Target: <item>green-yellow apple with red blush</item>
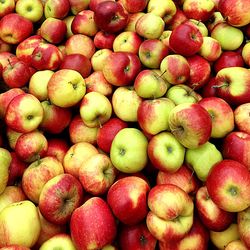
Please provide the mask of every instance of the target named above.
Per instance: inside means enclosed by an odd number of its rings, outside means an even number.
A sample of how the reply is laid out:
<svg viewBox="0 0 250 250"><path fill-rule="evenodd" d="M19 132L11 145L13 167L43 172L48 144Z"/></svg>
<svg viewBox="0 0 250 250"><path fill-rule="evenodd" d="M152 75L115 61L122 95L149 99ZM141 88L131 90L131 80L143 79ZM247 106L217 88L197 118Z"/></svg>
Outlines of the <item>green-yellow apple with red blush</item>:
<svg viewBox="0 0 250 250"><path fill-rule="evenodd" d="M74 143L83 142L87 142L94 145L96 144L97 136L97 135L99 128L91 128L85 125L81 118L79 114L77 114L72 118L70 123L69 126L69 136L71 143L76 144Z"/></svg>
<svg viewBox="0 0 250 250"><path fill-rule="evenodd" d="M32 22L34 23L39 21L42 17L44 12L43 5L41 0L18 0L16 3L15 8L15 12L26 18Z"/></svg>
<svg viewBox="0 0 250 250"><path fill-rule="evenodd" d="M70 227L71 237L76 248L79 249L101 249L106 245L111 244L115 238L117 233L117 227L116 223L115 218L110 208L105 200L99 197L92 197L86 201L83 205L74 210L71 217L70 223Z"/></svg>
<svg viewBox="0 0 250 250"><path fill-rule="evenodd" d="M153 166L162 171L170 173L176 172L182 165L184 161L185 151L185 149L179 142L170 132L164 132L166 131L159 133L158 133L151 138L149 142L147 150L148 154L148 156L153 165Z"/></svg>
<svg viewBox="0 0 250 250"><path fill-rule="evenodd" d="M167 47L168 49L169 47L169 38L171 34L172 31L170 30L164 30L162 34L159 38L159 40L163 42Z"/></svg>
<svg viewBox="0 0 250 250"><path fill-rule="evenodd" d="M167 90L166 97L170 99L177 105L183 103L198 103L198 101L202 99L202 96L190 87L184 84L176 84L178 85L173 85Z"/></svg>
<svg viewBox="0 0 250 250"><path fill-rule="evenodd" d="M30 248L35 245L40 233L41 227L38 212L35 204L28 200L22 201L10 204L3 209L0 213L0 246L2 247L7 246L13 244L24 246Z"/></svg>
<svg viewBox="0 0 250 250"><path fill-rule="evenodd" d="M18 59L16 55L10 52L6 51L2 52L0 54L0 63L1 63L3 68L9 64L10 63L18 61Z"/></svg>
<svg viewBox="0 0 250 250"><path fill-rule="evenodd" d="M161 185L157 185L152 188L151 189L148 195L148 206L150 210L147 215L146 219L146 223L149 230L154 237L160 241L166 242L174 240L174 241L178 240L182 238L188 233L192 226L193 222L193 215L194 205L192 200L188 194L176 185L170 184L163 184Z"/></svg>
<svg viewBox="0 0 250 250"><path fill-rule="evenodd" d="M67 69L60 69L55 72L51 77L47 84L48 96L51 102L56 105L62 108L66 108L71 107L79 103L85 94L86 90L85 80L84 79L80 73L75 70Z"/></svg>
<svg viewBox="0 0 250 250"><path fill-rule="evenodd" d="M67 30L66 33L66 39L73 35L73 33L71 29L71 25L75 16L73 15L68 15L70 16L66 16L63 20L65 22Z"/></svg>
<svg viewBox="0 0 250 250"><path fill-rule="evenodd" d="M45 156L46 153L48 148L48 144L47 139L44 134L40 131L35 130L30 132L24 133L17 139L15 147L15 151L17 155L22 161L30 163Z"/></svg>
<svg viewBox="0 0 250 250"><path fill-rule="evenodd" d="M206 185L209 195L214 203L219 207L224 210L230 212L238 212L242 211L248 207L250 203L250 192L249 188L250 180L250 174L248 168L244 165L235 160L227 159L223 159L223 160L214 165L209 173L206 181ZM218 178L219 175L222 178Z"/></svg>
<svg viewBox="0 0 250 250"><path fill-rule="evenodd" d="M62 250L76 250L76 248L73 243L71 238L70 235L69 235L65 233L60 233L62 234L57 234L52 237L46 241L41 245L39 249L42 250L47 250L54 249L58 248Z"/></svg>
<svg viewBox="0 0 250 250"><path fill-rule="evenodd" d="M190 68L189 64L187 60L184 56L177 54L170 54L172 55L168 55L161 61L160 65L160 69L162 73L162 76L165 80L174 85L177 84L182 84L186 82L190 76Z"/></svg>
<svg viewBox="0 0 250 250"><path fill-rule="evenodd" d="M166 93L167 90L170 86L170 84L164 80L161 76L161 72L158 68L158 70L144 69L136 76L134 83L134 88L137 94L138 95L143 98L148 99L153 99L163 97Z"/></svg>
<svg viewBox="0 0 250 250"><path fill-rule="evenodd" d="M40 101L45 101L47 98L48 100L48 95L47 86L50 79L54 72L55 71L49 70L39 70L32 75L29 81L28 88L28 92L36 97Z"/></svg>
<svg viewBox="0 0 250 250"><path fill-rule="evenodd" d="M120 1L126 10L130 13L137 13L143 11L146 7L149 1L150 0L140 0L135 2L132 0L120 0Z"/></svg>
<svg viewBox="0 0 250 250"><path fill-rule="evenodd" d="M210 19L206 22L206 26L209 32L211 33L211 32L215 26L219 23L224 22L224 18L221 13L221 11L220 13L217 9L212 15ZM213 1L217 1L219 0L215 0Z"/></svg>
<svg viewBox="0 0 250 250"><path fill-rule="evenodd" d="M137 119L138 123L142 130L146 132L148 134L155 135L163 131L168 130L169 132L169 125L168 121L170 111L175 107L175 105L173 101L165 97L155 99L151 100L143 100L140 104L137 111Z"/></svg>
<svg viewBox="0 0 250 250"><path fill-rule="evenodd" d="M250 134L250 118L249 120L250 104L248 103L244 103L246 104L242 104L236 107L235 111L234 109L234 114L235 124L237 127L237 129L243 132Z"/></svg>
<svg viewBox="0 0 250 250"><path fill-rule="evenodd" d="M201 33L203 37L204 39L204 37L208 37L208 29L204 23L198 20L194 19L193 20L192 18L188 20L195 25L199 30Z"/></svg>
<svg viewBox="0 0 250 250"><path fill-rule="evenodd" d="M39 198L39 209L42 215L49 221L55 224L64 225L70 221L70 218L73 211L82 204L84 191L82 186L79 180L71 174L63 173L52 178L46 182L41 191Z"/></svg>
<svg viewBox="0 0 250 250"><path fill-rule="evenodd" d="M245 44L242 49L242 57L246 65L250 66L250 44L249 42Z"/></svg>
<svg viewBox="0 0 250 250"><path fill-rule="evenodd" d="M110 153L110 157L113 165L120 171L126 173L135 173L142 170L146 165L148 160L147 151L148 141L145 135L139 129L135 128L123 128L116 134L112 142Z"/></svg>
<svg viewBox="0 0 250 250"><path fill-rule="evenodd" d="M70 5L71 7L71 11L73 15L75 15L81 11L88 8L89 6L90 0L69 0Z"/></svg>
<svg viewBox="0 0 250 250"><path fill-rule="evenodd" d="M6 135L8 143L8 144L13 151L15 148L16 142L19 137L20 136L24 133L18 132L16 131L7 126L6 131Z"/></svg>
<svg viewBox="0 0 250 250"><path fill-rule="evenodd" d="M44 14L46 18L51 17L62 19L67 16L70 10L70 2L67 0L47 0L44 5Z"/></svg>
<svg viewBox="0 0 250 250"><path fill-rule="evenodd" d="M116 116L122 120L126 122L136 122L138 119L138 109L140 105L142 102L142 98L138 95L133 86L123 86L116 88L112 96L112 104L113 110Z"/></svg>
<svg viewBox="0 0 250 250"><path fill-rule="evenodd" d="M140 60L145 67L149 68L158 69L160 66L161 62L168 54L168 48L163 42L158 39L147 39L149 40L145 40L140 44L139 51L139 56Z"/></svg>
<svg viewBox="0 0 250 250"><path fill-rule="evenodd" d="M136 13L130 13L128 22L125 28L124 27L124 31L131 31L136 32L135 26L138 19L144 15L145 15L145 12L138 12Z"/></svg>
<svg viewBox="0 0 250 250"><path fill-rule="evenodd" d="M0 18L1 18L6 15L15 11L15 0L7 0L0 3L0 5L1 8L0 9L1 9L0 14Z"/></svg>
<svg viewBox="0 0 250 250"><path fill-rule="evenodd" d="M100 49L95 52L91 58L91 64L94 71L102 71L102 70L109 55L112 54L112 50L107 48L105 49Z"/></svg>
<svg viewBox="0 0 250 250"><path fill-rule="evenodd" d="M9 104L6 111L5 118L6 125L18 132L25 133L30 132L38 128L43 118L43 114L44 112L41 104L39 100L34 96L30 94L26 93L15 96Z"/></svg>
<svg viewBox="0 0 250 250"><path fill-rule="evenodd" d="M208 193L206 186L201 186L198 190L195 197L195 205L197 209L198 215L202 222L205 227L209 230L218 231L222 231L226 229L234 221L235 215L234 213L228 212L221 209L214 203Z"/></svg>
<svg viewBox="0 0 250 250"><path fill-rule="evenodd" d="M244 210L240 212L238 212L237 217L237 221L240 238L245 244L248 247L250 247L250 235L249 231L250 213L250 207L249 207Z"/></svg>
<svg viewBox="0 0 250 250"><path fill-rule="evenodd" d="M62 163L54 157L48 156L47 156L31 163L25 170L23 174L22 181L22 188L25 194L29 199L30 200L38 204L40 194L42 189L46 182L55 176L56 176L65 172L64 171Z"/></svg>
<svg viewBox="0 0 250 250"><path fill-rule="evenodd" d="M89 157L94 156L92 155L98 154L98 151L96 147L91 144L87 142L79 142L70 146L70 147L66 153L63 160L63 164L65 172L70 174L78 178L79 176L79 170L83 162L87 161Z"/></svg>
<svg viewBox="0 0 250 250"><path fill-rule="evenodd" d="M142 222L145 218L148 212L147 200L147 196L150 189L149 184L143 179L139 177L135 176L130 176L119 179L109 188L107 195L107 202L116 218L124 224L129 225L135 225L138 223Z"/></svg>
<svg viewBox="0 0 250 250"><path fill-rule="evenodd" d="M85 124L86 125L90 127L101 127L102 124L109 120L112 114L112 107L111 103L108 98L104 95L98 92L88 92L82 99L80 105L80 115L82 119Z"/></svg>
<svg viewBox="0 0 250 250"><path fill-rule="evenodd" d="M102 195L106 193L114 182L116 177L116 172L117 172L110 159L107 155L99 153L94 155L90 157L85 161L84 161L79 169L79 179L84 189L84 190L93 195L96 196Z"/></svg>
<svg viewBox="0 0 250 250"><path fill-rule="evenodd" d="M230 242L226 245L225 250L237 250L235 249L240 250L247 250L247 246L245 245L243 241L239 240L234 240Z"/></svg>

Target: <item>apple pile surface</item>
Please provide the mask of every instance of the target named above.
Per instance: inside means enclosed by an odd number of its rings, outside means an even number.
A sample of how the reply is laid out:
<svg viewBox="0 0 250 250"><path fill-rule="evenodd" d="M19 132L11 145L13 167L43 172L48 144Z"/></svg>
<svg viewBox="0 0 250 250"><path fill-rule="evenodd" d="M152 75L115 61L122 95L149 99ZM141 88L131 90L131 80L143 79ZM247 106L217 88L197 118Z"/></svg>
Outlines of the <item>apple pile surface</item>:
<svg viewBox="0 0 250 250"><path fill-rule="evenodd" d="M5 250L213 250L250 250L250 41L250 0L25 0L0 0L0 249Z"/></svg>

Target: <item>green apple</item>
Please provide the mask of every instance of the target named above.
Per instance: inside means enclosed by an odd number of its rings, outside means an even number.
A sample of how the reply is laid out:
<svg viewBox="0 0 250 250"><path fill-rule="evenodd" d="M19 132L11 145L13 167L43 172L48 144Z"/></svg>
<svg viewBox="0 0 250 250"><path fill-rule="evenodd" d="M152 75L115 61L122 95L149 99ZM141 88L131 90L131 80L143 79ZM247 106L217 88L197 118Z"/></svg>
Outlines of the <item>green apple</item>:
<svg viewBox="0 0 250 250"><path fill-rule="evenodd" d="M10 153L7 149L1 148L0 149L0 194L3 193L7 185L9 174L9 169L12 158Z"/></svg>
<svg viewBox="0 0 250 250"><path fill-rule="evenodd" d="M17 244L17 245L29 247L30 248L34 246L39 236L41 228L38 212L36 206L32 202L28 200L24 200L24 201L12 203L3 209L0 214L0 247Z"/></svg>
<svg viewBox="0 0 250 250"><path fill-rule="evenodd" d="M198 178L202 181L206 181L206 179L210 170L213 166L216 163L222 160L222 156L221 152L217 149L215 145L209 142L206 142L206 143L194 149L188 149L186 150L185 161L188 166L192 167L196 174Z"/></svg>
<svg viewBox="0 0 250 250"><path fill-rule="evenodd" d="M117 133L113 140L111 147L110 154L110 158L114 166L120 171L126 173L135 173L141 170L146 166L147 162L147 150L148 142L146 137L139 129L133 128L124 128Z"/></svg>

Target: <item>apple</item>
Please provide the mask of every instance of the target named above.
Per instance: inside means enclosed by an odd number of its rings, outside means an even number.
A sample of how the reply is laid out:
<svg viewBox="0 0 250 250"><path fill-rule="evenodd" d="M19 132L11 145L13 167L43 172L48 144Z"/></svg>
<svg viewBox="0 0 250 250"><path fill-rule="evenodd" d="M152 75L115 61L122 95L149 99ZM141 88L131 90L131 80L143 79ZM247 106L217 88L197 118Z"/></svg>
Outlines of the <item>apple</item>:
<svg viewBox="0 0 250 250"><path fill-rule="evenodd" d="M168 173L172 173L177 171L182 165L184 161L185 149L174 136L173 134L169 132L163 131L164 132L158 133L152 137L149 141L147 150L148 154L148 156L154 167L155 167L160 170Z"/></svg>
<svg viewBox="0 0 250 250"><path fill-rule="evenodd" d="M128 127L128 124L120 119L116 117L112 117L114 118L111 118L105 123L103 125L98 131L97 133L96 140L98 147L102 150L107 153L110 153L110 149L112 144L112 142L116 134L122 129Z"/></svg>
<svg viewBox="0 0 250 250"><path fill-rule="evenodd" d="M207 178L206 182L206 186L208 190L209 195L214 203L220 208L226 211L231 212L239 212L249 207L250 200L249 189L250 177L250 173L246 166L234 160L224 159L213 166ZM220 178L217 177L220 176Z"/></svg>
<svg viewBox="0 0 250 250"><path fill-rule="evenodd" d="M90 0L69 0L70 5L72 14L75 15L81 11L88 8L89 6Z"/></svg>
<svg viewBox="0 0 250 250"><path fill-rule="evenodd" d="M118 32L124 29L126 26L129 18L128 13L123 6L123 5L118 2L112 1L103 1L105 2L100 2L96 7L94 11L94 20L98 28L102 30L107 32L114 33Z"/></svg>
<svg viewBox="0 0 250 250"><path fill-rule="evenodd" d="M250 158L248 155L248 153L250 145L250 134L244 132L236 131L232 131L232 132L227 135L227 136L223 138L223 143L221 148L222 154L225 159L230 159L235 160L243 164L244 165L250 170Z"/></svg>
<svg viewBox="0 0 250 250"><path fill-rule="evenodd" d="M232 105L236 105L236 106L249 102L250 92L250 72L247 68L241 67L231 67L227 68L224 68L219 71L216 75L216 90L217 96L225 100L228 104Z"/></svg>
<svg viewBox="0 0 250 250"><path fill-rule="evenodd" d="M226 245L225 250L237 250L235 249L242 250L247 250L247 248L245 244L240 240L234 240L230 242Z"/></svg>
<svg viewBox="0 0 250 250"><path fill-rule="evenodd" d="M160 67L161 63L161 62L168 54L168 49L166 45L161 41L158 39L147 39L149 40L145 40L140 44L139 51L139 56L140 60L145 67L150 68L158 69Z"/></svg>
<svg viewBox="0 0 250 250"><path fill-rule="evenodd" d="M169 115L169 126L171 131L177 139L184 147L189 148L196 148L201 145L202 145L208 141L211 135L212 127L212 122L209 113L200 105L196 103L183 103L178 105L172 109Z"/></svg>
<svg viewBox="0 0 250 250"><path fill-rule="evenodd" d="M86 201L83 205L73 211L70 222L70 227L71 237L73 242L77 249L86 249L90 248L95 249L100 249L106 245L112 243L116 236L117 230L115 219L110 208L106 202L102 198L98 197L92 197Z"/></svg>
<svg viewBox="0 0 250 250"><path fill-rule="evenodd" d="M149 231L144 221L135 225L122 225L119 229L118 240L119 246L121 250L129 250L134 248L139 249L144 249L151 250L155 249L157 242L157 241L152 235Z"/></svg>
<svg viewBox="0 0 250 250"><path fill-rule="evenodd" d="M22 177L22 188L25 194L29 199L30 200L38 204L40 194L43 187L48 180L60 174L64 173L64 170L62 164L55 157L47 156L42 158L31 163L25 170Z"/></svg>
<svg viewBox="0 0 250 250"><path fill-rule="evenodd" d="M70 4L69 0L46 0L44 6L44 12L45 18L52 17L60 19L62 19L67 16L70 10Z"/></svg>
<svg viewBox="0 0 250 250"><path fill-rule="evenodd" d="M95 154L87 159L87 160L83 162L79 169L79 179L85 191L95 196L99 196L105 194L109 189L112 184L113 184L116 177L116 170L112 164L111 160L110 159L107 155L99 153L100 154Z"/></svg>
<svg viewBox="0 0 250 250"><path fill-rule="evenodd" d="M102 71L106 80L110 83L115 86L123 86L131 84L131 83L135 78L140 71L141 69L141 64L140 60L138 56L132 53L126 52L115 52L108 56L108 57Z"/></svg>
<svg viewBox="0 0 250 250"><path fill-rule="evenodd" d="M243 33L239 28L232 26L225 22L220 22L222 23L218 23L212 30L210 36L215 39L220 43L222 49L225 50L234 50L238 49L241 45L244 39L244 37Z"/></svg>
<svg viewBox="0 0 250 250"><path fill-rule="evenodd" d="M94 11L87 9L88 10L83 10L76 14L72 22L71 27L73 34L81 34L86 35L90 37L94 36L98 31L99 30L95 21L94 20Z"/></svg>
<svg viewBox="0 0 250 250"><path fill-rule="evenodd" d="M170 49L174 51L177 54L179 54L186 57L188 56L192 56L193 55L199 51L202 45L203 41L203 37L201 33L197 27L189 21L185 21L178 26L174 28L171 34L169 39L169 43Z"/></svg>
<svg viewBox="0 0 250 250"><path fill-rule="evenodd" d="M128 122L136 122L138 119L138 109L140 105L142 102L142 97L138 96L133 86L126 86L122 87L123 86L116 88L112 96L112 104L113 110L116 116L123 121Z"/></svg>
<svg viewBox="0 0 250 250"><path fill-rule="evenodd" d="M48 93L47 89L48 83L51 77L54 73L54 71L50 70L38 70L40 71L36 71L30 78L28 85L28 92L33 95L40 101L45 101L47 98L48 100Z"/></svg>
<svg viewBox="0 0 250 250"><path fill-rule="evenodd" d="M85 142L80 142L78 143L72 144L66 153L63 160L63 165L65 172L70 174L77 178L79 177L79 170L82 164L86 161L92 156L98 154L98 151L96 147L89 143Z"/></svg>
<svg viewBox="0 0 250 250"><path fill-rule="evenodd" d="M39 21L42 18L44 10L43 7L41 0L18 0L16 3L15 8L15 12L31 21L32 22L34 23Z"/></svg>
<svg viewBox="0 0 250 250"><path fill-rule="evenodd" d="M91 128L85 125L81 118L79 114L77 114L72 118L68 128L70 142L74 144L80 142L87 142L91 144L95 145L97 140L97 135L99 128Z"/></svg>
<svg viewBox="0 0 250 250"><path fill-rule="evenodd" d="M89 59L85 56L81 54L71 54L65 56L62 61L59 68L62 69L71 69L79 72L82 76L84 78L88 77L90 75L92 67L91 64L90 59Z"/></svg>
<svg viewBox="0 0 250 250"><path fill-rule="evenodd" d="M21 187L17 186L13 186L7 185L5 189L0 195L0 212L6 207L10 204L21 201L26 200L26 197Z"/></svg>
<svg viewBox="0 0 250 250"><path fill-rule="evenodd" d="M195 19L200 21L203 22L207 21L215 11L215 3L211 0L205 1L205 2L201 0L185 0L182 7L185 15L189 18Z"/></svg>
<svg viewBox="0 0 250 250"><path fill-rule="evenodd" d="M119 179L109 188L107 195L107 202L116 218L124 224L129 225L135 225L138 223L142 222L145 218L148 212L147 199L147 195L150 189L150 188L147 182L141 178L136 176L130 176Z"/></svg>
<svg viewBox="0 0 250 250"><path fill-rule="evenodd" d="M169 114L171 110L175 107L175 105L173 101L165 97L155 99L151 100L143 100L140 104L137 111L137 117L138 123L142 130L146 132L148 134L155 135L163 131L168 130L169 130Z"/></svg>
<svg viewBox="0 0 250 250"><path fill-rule="evenodd" d="M19 60L16 55L10 52L6 51L5 52L1 52L0 55L0 63L1 63L3 68L9 64L10 63L11 63L15 62Z"/></svg>
<svg viewBox="0 0 250 250"><path fill-rule="evenodd" d="M96 48L101 49L112 49L113 47L113 43L116 36L116 34L107 32L100 30L95 34L94 39L94 44Z"/></svg>
<svg viewBox="0 0 250 250"><path fill-rule="evenodd" d="M212 15L209 20L206 21L206 25L209 32L211 33L211 32L215 26L219 23L221 23L225 21L223 16L222 16L221 12L217 11L219 10L217 8ZM217 0L212 0L215 1L219 1Z"/></svg>
<svg viewBox="0 0 250 250"><path fill-rule="evenodd" d="M145 12L137 12L135 13L130 13L129 16L128 22L125 28L124 27L124 31L131 31L136 32L136 28L135 28L137 20L142 16L145 15Z"/></svg>
<svg viewBox="0 0 250 250"><path fill-rule="evenodd" d="M89 59L92 57L96 50L94 42L91 38L85 35L81 34L74 34L67 39L65 43L65 49L66 55L73 54L81 54L85 56Z"/></svg>
<svg viewBox="0 0 250 250"><path fill-rule="evenodd" d="M173 30L178 26L188 20L188 19L181 8L177 8L176 11L175 15L174 15L170 21L167 26L168 30L172 31Z"/></svg>
<svg viewBox="0 0 250 250"><path fill-rule="evenodd" d="M142 39L136 32L132 31L124 31L122 32L116 36L113 42L113 51L116 52L128 52L132 53L137 54L139 50L139 48L142 42Z"/></svg>
<svg viewBox="0 0 250 250"><path fill-rule="evenodd" d="M43 119L39 127L41 130L51 134L58 134L62 132L63 130L67 128L70 123L72 115L71 110L68 108L62 108L53 104L48 100L46 100L41 102L44 112Z"/></svg>
<svg viewBox="0 0 250 250"><path fill-rule="evenodd" d="M213 67L216 73L218 73L221 69L229 67L242 67L244 66L244 62L243 58L241 54L235 51L223 51L221 55L214 63Z"/></svg>
<svg viewBox="0 0 250 250"><path fill-rule="evenodd" d="M19 132L16 131L7 126L6 131L6 135L8 143L8 144L12 150L14 150L17 140L23 133Z"/></svg>
<svg viewBox="0 0 250 250"><path fill-rule="evenodd" d="M198 103L202 98L202 97L199 93L195 91L190 87L184 84L177 84L172 86L167 90L166 97L173 101L176 104L174 105L178 105L182 103Z"/></svg>
<svg viewBox="0 0 250 250"><path fill-rule="evenodd" d="M120 0L120 1L126 10L130 13L137 13L143 11L146 7L149 1L150 0L140 0L135 2L132 0Z"/></svg>
<svg viewBox="0 0 250 250"><path fill-rule="evenodd" d="M250 66L250 43L247 43L243 46L242 51L242 57L246 65Z"/></svg>
<svg viewBox="0 0 250 250"><path fill-rule="evenodd" d="M86 125L90 127L101 127L102 124L109 120L112 114L112 107L111 103L107 97L102 94L98 92L88 92L82 99L80 105L80 115L82 119L85 124Z"/></svg>
<svg viewBox="0 0 250 250"><path fill-rule="evenodd" d="M14 246L12 243L12 245L0 248L3 250L30 250L30 248L27 248L27 247L14 244Z"/></svg>
<svg viewBox="0 0 250 250"><path fill-rule="evenodd" d="M69 235L65 233L60 233L62 234L57 234L52 237L46 241L41 245L39 249L42 250L47 250L59 248L62 250L76 250L75 246L74 245L70 236L71 235Z"/></svg>
<svg viewBox="0 0 250 250"><path fill-rule="evenodd" d="M148 195L148 206L150 210L147 215L146 219L146 223L149 230L154 237L160 241L165 242L170 241L174 241L178 240L182 238L188 233L192 226L193 222L193 213L194 205L192 200L187 193L177 186L172 184L160 184L162 185L157 185L152 188L151 189Z"/></svg>
<svg viewBox="0 0 250 250"><path fill-rule="evenodd" d="M204 23L199 20L193 19L192 18L188 20L197 27L201 33L203 37L204 39L204 37L208 37L208 28L207 28L205 23Z"/></svg>
<svg viewBox="0 0 250 250"><path fill-rule="evenodd" d="M5 15L1 18L0 23L0 39L7 43L12 44L18 44L31 35L33 31L33 23L29 20L22 16L17 13L12 13Z"/></svg>
<svg viewBox="0 0 250 250"><path fill-rule="evenodd" d="M171 30L164 30L162 34L159 38L159 40L163 42L167 47L168 49L169 47L169 38L172 32Z"/></svg>
<svg viewBox="0 0 250 250"><path fill-rule="evenodd" d="M190 168L183 164L178 170L172 173L168 171L158 171L156 178L156 183L157 185L166 184L172 184L177 186L184 190L188 194L192 195L196 193L200 185L199 181L193 173Z"/></svg>
<svg viewBox="0 0 250 250"><path fill-rule="evenodd" d="M229 227L232 222L233 224L234 216L235 218L234 213L228 212L221 209L214 203L208 193L206 186L201 186L198 190L196 194L195 201L195 205L197 209L198 214L203 224L209 230L215 231L217 232L222 231Z"/></svg>
<svg viewBox="0 0 250 250"><path fill-rule="evenodd" d="M60 69L55 72L51 77L48 83L47 88L48 92L48 96L51 102L56 105L62 108L68 108L73 106L80 102L83 97L85 94L86 90L85 81L81 74L78 72L74 70L70 69Z"/></svg>
<svg viewBox="0 0 250 250"><path fill-rule="evenodd" d="M135 25L135 31L141 36L146 39L158 39L162 34L164 30L165 24L163 19L159 16L155 14L148 12L140 17L137 21Z"/></svg>
<svg viewBox="0 0 250 250"><path fill-rule="evenodd" d="M63 20L65 22L67 30L66 31L66 39L70 38L69 37L73 35L72 28L71 30L71 25L75 16L73 15L68 15L70 16L66 16Z"/></svg>
<svg viewBox="0 0 250 250"><path fill-rule="evenodd" d="M0 213L0 247L9 246L7 245L15 244L23 246L30 248L34 246L39 236L40 230L41 228L38 214L36 206L32 202L28 200L17 202L10 204L3 209Z"/></svg>
<svg viewBox="0 0 250 250"><path fill-rule="evenodd" d="M95 52L91 58L91 64L94 72L92 73L98 73L95 71L102 71L104 66L107 59L113 52L111 49L106 48L104 49L100 49Z"/></svg>
<svg viewBox="0 0 250 250"><path fill-rule="evenodd" d="M71 215L74 210L82 204L83 192L83 188L79 180L71 174L63 173L52 178L46 182L41 191L39 198L39 209L42 215L49 221L55 224L63 225L70 221Z"/></svg>
<svg viewBox="0 0 250 250"><path fill-rule="evenodd" d="M93 71L86 79L85 77L86 89L86 93L93 92L98 92L103 95L108 97L109 96L113 93L113 85L110 84L105 78L102 72L103 71Z"/></svg>
<svg viewBox="0 0 250 250"><path fill-rule="evenodd" d="M250 4L248 1L242 0L233 1L229 0L230 1L220 0L218 4L218 9L221 13L227 20L228 23L233 26L237 27L241 27L246 25L250 22L250 18L248 14L250 10ZM231 7L232 2L236 7L232 9Z"/></svg>
<svg viewBox="0 0 250 250"><path fill-rule="evenodd" d="M113 165L120 171L126 173L135 173L141 170L146 166L147 162L147 150L148 142L146 137L139 129L133 128L123 128L117 133L113 139L110 151L110 157ZM129 141L129 143L126 142Z"/></svg>
<svg viewBox="0 0 250 250"><path fill-rule="evenodd" d="M30 94L26 93L15 96L9 104L6 111L5 118L6 125L18 132L25 133L30 132L38 128L43 118L43 114L44 112L41 104L39 100L34 96Z"/></svg>
<svg viewBox="0 0 250 250"><path fill-rule="evenodd" d="M209 112L210 116L212 120L212 128L211 137L214 138L222 138L224 137L234 129L234 112L230 105L225 101L221 98L217 97L203 97L198 103Z"/></svg>
<svg viewBox="0 0 250 250"><path fill-rule="evenodd" d="M7 43L0 39L0 50L1 54L3 52L8 52L12 51L13 47L12 49L13 45Z"/></svg>
<svg viewBox="0 0 250 250"><path fill-rule="evenodd" d="M98 4L102 2L108 1L106 0L89 0L89 9L95 12ZM115 0L110 0L113 1L115 2Z"/></svg>
<svg viewBox="0 0 250 250"><path fill-rule="evenodd" d="M190 68L189 64L187 60L184 56L177 54L170 54L172 55L168 55L164 58L163 59L160 64L160 69L162 73L162 77L168 82L175 85L176 84L182 84L186 82L190 76Z"/></svg>
<svg viewBox="0 0 250 250"><path fill-rule="evenodd" d="M246 133L250 134L250 123L249 119L250 105L249 103L244 103L246 104L242 104L236 107L234 111L234 118L236 127L241 131Z"/></svg>
<svg viewBox="0 0 250 250"><path fill-rule="evenodd" d="M140 98L153 99L162 97L165 95L170 84L169 84L161 77L161 73L159 70L145 69L140 72L139 72L134 81L134 88L138 96L142 97Z"/></svg>
<svg viewBox="0 0 250 250"><path fill-rule="evenodd" d="M240 212L237 213L237 221L239 233L241 240L245 243L247 247L250 247L250 243L249 226L249 222L250 216L249 218L250 213L250 209L249 207L244 210Z"/></svg>
<svg viewBox="0 0 250 250"><path fill-rule="evenodd" d="M4 1L0 3L1 8L0 9L1 9L0 14L0 18L1 18L6 15L11 13L14 12L15 8L15 0L6 0L8 1Z"/></svg>

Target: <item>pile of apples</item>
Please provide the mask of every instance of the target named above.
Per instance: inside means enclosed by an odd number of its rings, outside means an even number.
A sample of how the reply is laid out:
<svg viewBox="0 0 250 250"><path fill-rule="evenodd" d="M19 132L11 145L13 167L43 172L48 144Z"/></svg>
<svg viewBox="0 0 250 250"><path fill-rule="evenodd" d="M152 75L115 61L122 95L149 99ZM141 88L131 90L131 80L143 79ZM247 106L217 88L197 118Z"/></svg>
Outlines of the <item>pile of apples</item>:
<svg viewBox="0 0 250 250"><path fill-rule="evenodd" d="M4 0L0 0L0 246L2 250L56 250L200 250L211 249L244 250L250 249L250 45L250 0Z"/></svg>

